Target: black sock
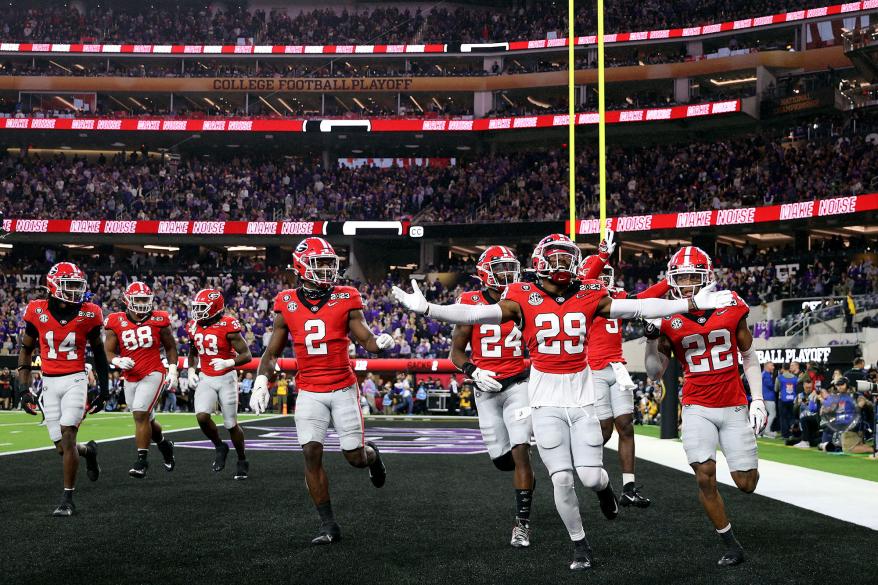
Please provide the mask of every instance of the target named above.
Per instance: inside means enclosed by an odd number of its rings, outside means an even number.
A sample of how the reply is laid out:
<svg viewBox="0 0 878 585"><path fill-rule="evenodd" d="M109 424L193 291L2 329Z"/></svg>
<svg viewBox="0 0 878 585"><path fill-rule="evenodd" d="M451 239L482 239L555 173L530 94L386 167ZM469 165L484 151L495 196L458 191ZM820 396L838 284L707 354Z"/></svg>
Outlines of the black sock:
<svg viewBox="0 0 878 585"><path fill-rule="evenodd" d="M577 549L590 549L590 546L587 540L587 537L584 536L581 540L573 541L574 547Z"/></svg>
<svg viewBox="0 0 878 585"><path fill-rule="evenodd" d="M83 457L87 455L88 453L88 447L84 444L80 443L76 443L77 454Z"/></svg>
<svg viewBox="0 0 878 585"><path fill-rule="evenodd" d="M729 524L723 532L717 531L726 546L730 548L737 548L741 549L742 547L736 538L734 534L730 524Z"/></svg>
<svg viewBox="0 0 878 585"><path fill-rule="evenodd" d="M238 461L246 461L246 454L239 454L238 457Z"/></svg>
<svg viewBox="0 0 878 585"><path fill-rule="evenodd" d="M327 501L323 503L316 506L317 511L321 521L321 524L335 523L335 520L330 501Z"/></svg>
<svg viewBox="0 0 878 585"><path fill-rule="evenodd" d="M147 449L138 449L137 452L138 461L147 461L149 450Z"/></svg>
<svg viewBox="0 0 878 585"><path fill-rule="evenodd" d="M75 488L64 488L63 495L63 502L70 503L72 503L73 499L73 496Z"/></svg>
<svg viewBox="0 0 878 585"><path fill-rule="evenodd" d="M623 492L626 492L633 491L635 487L635 483L634 482L630 482L623 485Z"/></svg>
<svg viewBox="0 0 878 585"><path fill-rule="evenodd" d="M515 489L516 505L516 517L523 520L529 520L533 497L533 489Z"/></svg>

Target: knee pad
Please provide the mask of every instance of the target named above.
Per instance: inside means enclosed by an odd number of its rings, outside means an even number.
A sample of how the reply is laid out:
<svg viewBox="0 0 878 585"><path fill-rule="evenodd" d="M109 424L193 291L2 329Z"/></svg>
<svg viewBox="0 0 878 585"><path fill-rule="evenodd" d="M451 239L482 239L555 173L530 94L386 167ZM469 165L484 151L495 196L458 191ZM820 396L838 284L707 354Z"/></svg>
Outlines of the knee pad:
<svg viewBox="0 0 878 585"><path fill-rule="evenodd" d="M515 467L515 464L511 450L496 458L491 459L496 468L502 471L514 471Z"/></svg>
<svg viewBox="0 0 878 585"><path fill-rule="evenodd" d="M551 479L554 487L557 489L573 489L574 485L574 476L572 470L562 470L551 475Z"/></svg>
<svg viewBox="0 0 878 585"><path fill-rule="evenodd" d="M609 480L608 475L602 467L577 467L577 472L581 482L586 487L595 491L599 491L606 488Z"/></svg>

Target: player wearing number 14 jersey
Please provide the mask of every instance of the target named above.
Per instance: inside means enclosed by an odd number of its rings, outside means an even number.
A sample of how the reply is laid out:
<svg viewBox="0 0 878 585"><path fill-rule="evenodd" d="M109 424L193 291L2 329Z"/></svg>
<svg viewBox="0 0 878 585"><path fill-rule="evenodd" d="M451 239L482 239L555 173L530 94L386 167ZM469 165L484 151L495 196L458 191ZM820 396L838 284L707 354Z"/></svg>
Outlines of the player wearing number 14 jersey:
<svg viewBox="0 0 878 585"><path fill-rule="evenodd" d="M574 487L574 472L586 487L597 493L604 515L612 520L618 513L618 506L602 463L603 439L594 406L594 389L587 361L586 340L595 317L624 318L657 317L700 307L726 307L731 301L731 293L713 293L709 286L689 300L635 299L611 299L601 281L590 280L580 283L576 278L581 256L577 245L562 234L553 234L540 241L532 255L533 268L538 278L536 283L514 283L507 286L501 301L492 305L439 305L428 303L416 285L413 294L394 286L393 293L397 300L409 309L435 319L460 324L498 324L509 321L519 324L532 360L528 389L534 435L541 458L551 476L556 507L574 544L574 559L570 566L572 570L589 569L593 563L592 552L587 540Z"/></svg>
<svg viewBox="0 0 878 585"><path fill-rule="evenodd" d="M97 446L93 440L85 445L76 442L79 425L87 414L100 411L108 396L108 366L101 337L102 313L98 306L85 300L87 282L83 272L72 263L62 262L53 266L48 273L46 285L50 298L30 301L24 315L25 330L22 335L18 364L19 381L24 388L30 388L32 355L38 344L43 378L43 390L39 397L39 406L45 416L46 427L59 455L63 457L64 492L61 503L54 511L54 516L72 516L75 511L73 496L80 456L85 458L89 480L97 481L100 471L97 460ZM88 396L86 366L86 343L94 353L94 366L100 390L99 396ZM23 398L23 408L30 414L36 414L32 396L28 393Z"/></svg>
<svg viewBox="0 0 878 585"><path fill-rule="evenodd" d="M191 319L186 328L190 343L188 362L188 382L190 391L194 391L196 418L203 433L214 445L216 450L212 470L217 473L224 469L230 448L220 438L218 430L211 417L219 404L222 414L224 426L228 431L238 458L234 479L239 480L247 479L249 472L249 463L246 459L244 433L237 421L238 399L238 382L236 368L249 362L252 358L250 350L243 338L238 320L225 313L224 298L219 290L207 288L197 292L191 304Z"/></svg>
<svg viewBox="0 0 878 585"><path fill-rule="evenodd" d="M300 241L293 254L293 268L301 282L301 287L280 292L274 300L275 317L272 335L261 360L250 403L255 413L264 411L268 401L268 378L275 375L275 364L291 337L297 362L296 383L299 392L296 404L295 419L298 440L304 453L306 484L320 519L320 529L311 544L324 545L340 541L341 532L332 511L327 478L322 459L325 439L331 421L338 438L344 458L355 468L368 468L373 486L380 487L385 483L386 471L375 443L365 440L358 382L348 357L349 335L370 353L378 353L394 345L392 337L385 333L375 337L366 324L361 296L357 288L335 285L339 270L339 258L330 244L322 238L313 237Z"/></svg>
<svg viewBox="0 0 878 585"><path fill-rule="evenodd" d="M721 446L735 484L745 493L753 493L759 480L756 436L762 431L768 418L762 397L761 373L746 318L750 308L734 293L732 305L714 310L682 311L668 316L647 328L646 368L649 375L657 380L663 374L672 351L684 368L684 382L682 392L682 441L689 463L695 472L701 503L726 547L726 552L717 563L722 566L736 565L744 560L743 550L733 533L716 484L716 446ZM673 295L678 298L691 298L714 282L713 266L710 258L701 248L686 246L673 255L668 264L667 279ZM738 369L739 351L753 400L748 413L747 399Z"/></svg>
<svg viewBox="0 0 878 585"><path fill-rule="evenodd" d="M144 478L148 468L148 456L150 440L155 442L164 459L164 465L167 471L173 470L175 463L172 442L163 436L162 429L155 419L155 408L162 394L163 387L176 388L178 377L177 348L170 326L170 318L167 312L153 309L153 291L144 282L131 282L122 296L127 310L110 314L105 321L105 346L107 358L112 365L121 370L124 381L125 401L134 418L137 459L129 471L130 477ZM167 360L167 371L162 360L162 348Z"/></svg>
<svg viewBox="0 0 878 585"><path fill-rule="evenodd" d="M524 359L521 332L512 321L500 324L458 325L454 328L450 358L454 364L473 380L476 386L475 396L481 433L489 454L495 466L502 471L514 471L513 486L515 490L516 512L512 533L511 546L526 547L530 545L530 515L535 480L530 459L530 441L532 429L527 387L529 372ZM483 290L464 293L457 301L462 304L471 305L497 304L507 287L519 281L520 264L513 251L504 246L491 246L484 251L477 263L477 275L484 286ZM471 349L469 358L466 352L468 345Z"/></svg>

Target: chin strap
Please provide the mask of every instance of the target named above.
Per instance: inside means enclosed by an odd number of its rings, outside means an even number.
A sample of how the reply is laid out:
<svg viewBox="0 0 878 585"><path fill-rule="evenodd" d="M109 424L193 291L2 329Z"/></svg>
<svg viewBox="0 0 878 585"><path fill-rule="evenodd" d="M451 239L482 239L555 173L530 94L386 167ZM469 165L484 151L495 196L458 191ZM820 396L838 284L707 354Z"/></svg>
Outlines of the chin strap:
<svg viewBox="0 0 878 585"><path fill-rule="evenodd" d="M331 287L313 289L308 287L307 284L303 284L302 289L304 295L307 299L312 300L319 300L324 298L330 294Z"/></svg>

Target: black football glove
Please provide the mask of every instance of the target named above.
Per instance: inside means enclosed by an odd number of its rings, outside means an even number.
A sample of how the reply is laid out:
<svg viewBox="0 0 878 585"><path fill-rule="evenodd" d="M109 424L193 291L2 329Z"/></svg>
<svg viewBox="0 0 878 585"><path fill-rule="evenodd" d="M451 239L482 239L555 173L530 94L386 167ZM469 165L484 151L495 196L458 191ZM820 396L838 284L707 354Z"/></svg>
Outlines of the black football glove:
<svg viewBox="0 0 878 585"><path fill-rule="evenodd" d="M101 411L108 400L109 396L107 391L99 391L93 390L88 392L88 414L94 414Z"/></svg>
<svg viewBox="0 0 878 585"><path fill-rule="evenodd" d="M27 414L35 416L39 414L39 406L37 401L37 397L29 391L22 396L21 400L21 404L22 408Z"/></svg>
<svg viewBox="0 0 878 585"><path fill-rule="evenodd" d="M650 321L645 319L641 319L640 321L643 328L645 337L650 340L655 340L659 338L661 334L660 329Z"/></svg>

